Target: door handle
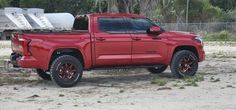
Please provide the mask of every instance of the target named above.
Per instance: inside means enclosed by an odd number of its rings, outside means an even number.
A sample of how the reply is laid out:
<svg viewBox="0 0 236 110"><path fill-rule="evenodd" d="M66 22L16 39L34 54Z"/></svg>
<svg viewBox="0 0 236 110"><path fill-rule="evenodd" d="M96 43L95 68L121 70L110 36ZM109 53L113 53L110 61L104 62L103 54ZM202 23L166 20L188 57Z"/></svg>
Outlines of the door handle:
<svg viewBox="0 0 236 110"><path fill-rule="evenodd" d="M138 41L142 39L138 37L132 37L132 40Z"/></svg>
<svg viewBox="0 0 236 110"><path fill-rule="evenodd" d="M153 40L161 40L161 38L159 37L152 37Z"/></svg>
<svg viewBox="0 0 236 110"><path fill-rule="evenodd" d="M98 37L100 38L96 38L96 40L101 41L105 41L106 39L102 37Z"/></svg>

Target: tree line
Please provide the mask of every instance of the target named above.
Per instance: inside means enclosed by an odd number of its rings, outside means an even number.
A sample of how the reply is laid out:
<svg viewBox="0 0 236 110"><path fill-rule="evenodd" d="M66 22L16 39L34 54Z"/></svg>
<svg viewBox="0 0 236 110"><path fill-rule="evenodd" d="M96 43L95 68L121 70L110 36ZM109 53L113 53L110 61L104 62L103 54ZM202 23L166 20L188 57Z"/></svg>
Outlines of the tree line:
<svg viewBox="0 0 236 110"><path fill-rule="evenodd" d="M181 22L236 22L236 0L0 0L0 8L7 7L11 7L34 8L41 8L45 9L45 12L51 12L49 13L58 12L68 12L74 14L72 15L91 13L129 13L142 14L147 16L150 18L159 22L167 22L165 23L172 22L170 23Z"/></svg>

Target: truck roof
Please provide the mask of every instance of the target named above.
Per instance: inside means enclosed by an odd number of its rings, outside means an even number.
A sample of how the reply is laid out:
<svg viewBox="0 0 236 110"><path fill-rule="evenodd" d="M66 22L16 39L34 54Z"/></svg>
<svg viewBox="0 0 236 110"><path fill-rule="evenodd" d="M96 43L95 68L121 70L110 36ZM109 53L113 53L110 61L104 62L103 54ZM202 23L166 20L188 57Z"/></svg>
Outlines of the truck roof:
<svg viewBox="0 0 236 110"><path fill-rule="evenodd" d="M116 14L106 13L101 14L96 13L92 14L88 14L91 16L98 17L102 17L100 16L105 17L122 17L120 16L127 17L132 17L141 18L145 18L145 16L144 15L132 14L122 14L124 13L120 14Z"/></svg>

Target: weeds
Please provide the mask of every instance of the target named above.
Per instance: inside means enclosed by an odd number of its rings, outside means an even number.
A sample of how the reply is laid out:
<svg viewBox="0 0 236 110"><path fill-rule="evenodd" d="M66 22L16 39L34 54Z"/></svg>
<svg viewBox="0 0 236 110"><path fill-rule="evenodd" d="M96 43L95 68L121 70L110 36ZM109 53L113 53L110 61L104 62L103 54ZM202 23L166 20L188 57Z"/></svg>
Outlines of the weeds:
<svg viewBox="0 0 236 110"><path fill-rule="evenodd" d="M212 53L211 57L214 58L236 58L236 56L229 52L219 51L220 52L216 52Z"/></svg>
<svg viewBox="0 0 236 110"><path fill-rule="evenodd" d="M162 87L160 88L156 89L158 90L172 90L172 88L168 87Z"/></svg>
<svg viewBox="0 0 236 110"><path fill-rule="evenodd" d="M0 49L3 48L11 48L11 42L9 41L0 41Z"/></svg>
<svg viewBox="0 0 236 110"><path fill-rule="evenodd" d="M204 81L204 77L201 75L197 75L190 77L186 77L182 80L184 81L186 86L193 86L197 87L198 86L197 82L199 82Z"/></svg>
<svg viewBox="0 0 236 110"><path fill-rule="evenodd" d="M171 85L174 87L178 87L180 85L176 84Z"/></svg>
<svg viewBox="0 0 236 110"><path fill-rule="evenodd" d="M196 76L191 76L185 77L182 79L176 81L176 84L174 84L171 86L178 87L180 88L178 89L184 89L184 86L192 86L197 87L198 86L197 82L205 81L204 80L204 79L203 75L194 75Z"/></svg>
<svg viewBox="0 0 236 110"><path fill-rule="evenodd" d="M168 82L168 80L166 79L161 78L157 77L154 77L153 79L152 77L151 84L157 84L159 86L165 86Z"/></svg>
<svg viewBox="0 0 236 110"><path fill-rule="evenodd" d="M9 56L0 56L0 65L3 65L4 63L4 61L5 59L9 59Z"/></svg>
<svg viewBox="0 0 236 110"><path fill-rule="evenodd" d="M0 49L3 48L11 48L11 45L8 45L0 44Z"/></svg>
<svg viewBox="0 0 236 110"><path fill-rule="evenodd" d="M7 76L3 76L5 77L0 77L0 85L9 85L18 84L29 83L36 82L40 82L40 80L36 79L33 80L28 78L18 78Z"/></svg>
<svg viewBox="0 0 236 110"><path fill-rule="evenodd" d="M189 76L182 79L186 82L199 82L204 81L204 79L203 75L196 75L194 76Z"/></svg>
<svg viewBox="0 0 236 110"><path fill-rule="evenodd" d="M231 41L236 39L233 37L233 34L227 31L222 31L220 32L211 34L205 33L204 38L205 41L230 41L231 39Z"/></svg>
<svg viewBox="0 0 236 110"><path fill-rule="evenodd" d="M176 80L174 84L171 85L174 87L180 87L181 90L181 88L184 89L183 86L194 86L194 87L198 86L197 82L205 81L204 80L204 79L203 75L194 75L196 76L183 77L185 78ZM159 86L165 86L168 82L172 81L172 79L168 79L159 77L153 77L151 80L151 84L157 84Z"/></svg>

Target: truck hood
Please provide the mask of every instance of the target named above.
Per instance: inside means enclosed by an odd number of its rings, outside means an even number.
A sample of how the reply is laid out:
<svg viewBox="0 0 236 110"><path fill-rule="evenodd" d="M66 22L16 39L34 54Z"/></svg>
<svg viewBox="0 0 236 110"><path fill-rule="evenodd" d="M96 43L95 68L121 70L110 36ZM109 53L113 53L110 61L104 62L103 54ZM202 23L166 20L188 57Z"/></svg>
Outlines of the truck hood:
<svg viewBox="0 0 236 110"><path fill-rule="evenodd" d="M187 37L190 38L188 37L192 38L196 36L197 36L197 34L193 32L189 32L179 31L169 31L162 33L164 36L173 37L171 38L176 37Z"/></svg>

